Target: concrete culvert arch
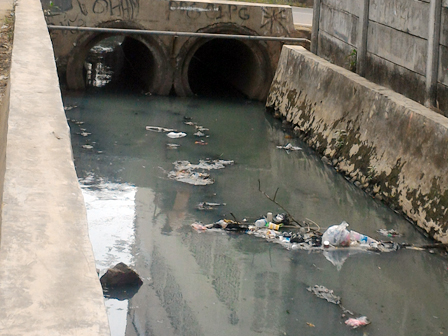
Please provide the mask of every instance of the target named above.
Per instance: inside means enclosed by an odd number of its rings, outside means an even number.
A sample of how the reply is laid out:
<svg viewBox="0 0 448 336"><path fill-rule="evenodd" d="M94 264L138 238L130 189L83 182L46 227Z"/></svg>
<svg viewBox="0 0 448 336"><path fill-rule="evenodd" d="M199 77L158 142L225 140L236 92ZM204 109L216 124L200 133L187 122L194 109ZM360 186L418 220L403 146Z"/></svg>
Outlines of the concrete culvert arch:
<svg viewBox="0 0 448 336"><path fill-rule="evenodd" d="M172 73L170 65L163 43L153 36L139 36L135 35L129 36L107 34L103 33L97 34L90 34L83 34L76 44L70 57L67 64L66 79L68 89L73 90L83 90L92 83L87 82L86 74L89 69L86 69L86 60L92 56L92 48L99 45L103 41L111 40L115 37L120 39L119 50L113 52L122 55L114 55L110 61L114 63L116 73L113 74L113 81L131 83L133 87L137 87L142 90L160 95L166 95L170 93ZM128 28L135 29L135 27L126 27L113 25L106 28Z"/></svg>
<svg viewBox="0 0 448 336"><path fill-rule="evenodd" d="M184 44L178 57L174 83L176 94L180 96L200 95L209 96L223 95L228 96L234 96L243 95L249 99L262 100L266 98L272 80L273 74L265 42L231 39L215 39L193 38ZM254 34L243 27L232 26L217 26L200 32L234 34Z"/></svg>

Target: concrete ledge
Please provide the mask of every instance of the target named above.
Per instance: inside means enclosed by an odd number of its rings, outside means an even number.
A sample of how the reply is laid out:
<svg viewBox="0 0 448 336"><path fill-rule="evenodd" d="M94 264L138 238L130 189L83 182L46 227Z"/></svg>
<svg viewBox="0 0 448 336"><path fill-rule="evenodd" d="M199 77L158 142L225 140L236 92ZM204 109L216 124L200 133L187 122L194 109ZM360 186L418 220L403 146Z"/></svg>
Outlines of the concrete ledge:
<svg viewBox="0 0 448 336"><path fill-rule="evenodd" d="M336 168L349 176L352 181L388 204L394 209L401 211L437 240L448 244L447 228L448 214L448 119L403 96L369 81L349 71L334 65L299 47L284 46L277 71L268 96L267 106L272 108L294 125L309 145L328 158Z"/></svg>
<svg viewBox="0 0 448 336"><path fill-rule="evenodd" d="M10 106L7 142L0 253L0 335L110 335L100 282L96 273L92 249L88 236L86 213L83 198L77 180L72 158L69 130L64 113L55 66L52 47L39 1L31 0L19 0L15 11L16 17L10 84Z"/></svg>

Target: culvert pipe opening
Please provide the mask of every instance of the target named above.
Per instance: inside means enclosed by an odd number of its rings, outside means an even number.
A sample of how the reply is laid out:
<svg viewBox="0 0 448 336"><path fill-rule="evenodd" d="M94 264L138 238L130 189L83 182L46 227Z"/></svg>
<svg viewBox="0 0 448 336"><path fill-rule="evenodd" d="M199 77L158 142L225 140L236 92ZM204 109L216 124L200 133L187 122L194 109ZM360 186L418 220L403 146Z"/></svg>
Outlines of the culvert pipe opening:
<svg viewBox="0 0 448 336"><path fill-rule="evenodd" d="M266 58L261 49L255 46L253 42L247 43L242 41L229 39L214 39L203 44L196 50L192 56L188 65L188 84L190 89L193 94L203 96L213 96L236 97L241 96L252 99L263 99L267 92L268 86L270 83L266 80L270 74L269 63Z"/></svg>
<svg viewBox="0 0 448 336"><path fill-rule="evenodd" d="M125 88L129 90L145 90L152 86L155 70L155 61L153 56L146 46L141 42L133 38L121 36L115 36L102 40L89 50L87 54L84 66L85 72L85 87L114 87Z"/></svg>

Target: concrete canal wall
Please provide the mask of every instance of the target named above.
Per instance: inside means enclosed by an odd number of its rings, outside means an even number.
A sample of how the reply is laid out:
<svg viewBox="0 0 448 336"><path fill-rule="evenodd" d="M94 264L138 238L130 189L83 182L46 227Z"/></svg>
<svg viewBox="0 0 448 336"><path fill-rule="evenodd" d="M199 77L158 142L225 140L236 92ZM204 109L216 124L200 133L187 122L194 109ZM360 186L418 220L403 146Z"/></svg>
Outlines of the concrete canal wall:
<svg viewBox="0 0 448 336"><path fill-rule="evenodd" d="M8 80L6 79L0 85L6 85L5 87L0 88L0 215L1 213L3 194L3 188L4 176L6 165L6 150L7 124L8 117L9 111L9 89ZM13 9L13 0L0 0L0 18L9 18ZM7 71L3 73L7 76ZM1 224L1 215L0 217L0 226ZM3 35L7 32L2 32Z"/></svg>
<svg viewBox="0 0 448 336"><path fill-rule="evenodd" d="M8 87L6 96L8 99L3 98L3 102L0 108L0 214L1 214L3 195L3 191L4 177L6 166L6 147L7 133L7 129L8 123L7 125L9 110L9 87ZM1 216L0 218L0 226L1 224Z"/></svg>
<svg viewBox="0 0 448 336"><path fill-rule="evenodd" d="M51 43L42 11L40 2L33 0L18 0L15 11L16 16L10 82L10 104L7 134L6 165L2 211L0 258L0 335L74 335L79 336L110 335L102 291L96 271L92 249L89 239L85 206L74 168L69 130L64 113ZM5 114L1 113L1 142L4 147L6 121ZM2 160L5 155L0 151Z"/></svg>
<svg viewBox="0 0 448 336"><path fill-rule="evenodd" d="M447 225L448 215L448 119L437 113L393 91L373 83L350 71L330 63L300 47L284 46L266 105L291 122L309 145L314 148L341 172L346 174L351 180L379 199L384 201L397 211L401 211L437 240L448 244Z"/></svg>

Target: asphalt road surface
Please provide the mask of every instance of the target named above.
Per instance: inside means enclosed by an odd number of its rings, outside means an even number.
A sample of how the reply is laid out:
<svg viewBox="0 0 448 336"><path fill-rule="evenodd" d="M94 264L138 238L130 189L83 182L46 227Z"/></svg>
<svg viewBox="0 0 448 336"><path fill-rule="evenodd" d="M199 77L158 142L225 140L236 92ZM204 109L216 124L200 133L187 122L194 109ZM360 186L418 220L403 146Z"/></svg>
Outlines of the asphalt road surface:
<svg viewBox="0 0 448 336"><path fill-rule="evenodd" d="M292 7L293 15L293 20L294 24L298 24L306 26L312 26L313 9L311 8L296 7Z"/></svg>

